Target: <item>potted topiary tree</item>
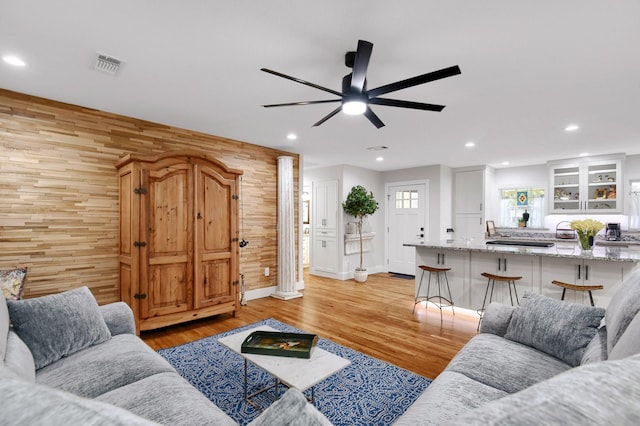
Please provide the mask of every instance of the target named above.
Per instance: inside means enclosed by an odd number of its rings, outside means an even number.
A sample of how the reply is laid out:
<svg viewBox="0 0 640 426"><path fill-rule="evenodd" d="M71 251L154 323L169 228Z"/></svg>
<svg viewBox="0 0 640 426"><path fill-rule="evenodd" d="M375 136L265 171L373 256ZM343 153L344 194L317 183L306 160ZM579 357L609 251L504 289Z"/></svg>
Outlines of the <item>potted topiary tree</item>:
<svg viewBox="0 0 640 426"><path fill-rule="evenodd" d="M363 265L363 249L362 226L364 218L376 212L379 206L372 192L368 192L363 186L357 185L352 188L346 199L342 204L344 211L357 219L357 227L359 235L360 249L360 260L359 267L355 269L354 277L357 282L362 282L366 281L368 274L366 269Z"/></svg>

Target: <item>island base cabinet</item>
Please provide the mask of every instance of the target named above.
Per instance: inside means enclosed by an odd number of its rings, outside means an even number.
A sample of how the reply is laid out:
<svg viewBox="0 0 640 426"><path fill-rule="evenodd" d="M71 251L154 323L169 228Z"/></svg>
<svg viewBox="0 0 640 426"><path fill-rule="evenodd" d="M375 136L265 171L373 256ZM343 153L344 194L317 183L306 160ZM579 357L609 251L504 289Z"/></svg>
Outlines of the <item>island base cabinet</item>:
<svg viewBox="0 0 640 426"><path fill-rule="evenodd" d="M468 289L467 280L469 268L469 251L443 250L420 248L416 248L416 276L414 297L418 290L423 271L419 266L424 265L439 268L452 268L447 273L447 277L454 305L454 307L468 307ZM428 284L429 272L425 271L424 278L420 292L420 296L426 296ZM435 274L433 274L431 281L431 289L430 296L437 295L437 283ZM441 277L441 293L443 297L448 297L445 278Z"/></svg>
<svg viewBox="0 0 640 426"><path fill-rule="evenodd" d="M500 253L478 253L474 252L472 257L470 287L470 308L480 310L482 306L486 293L488 306L491 293L490 287L487 295L487 289L488 279L480 275L484 272L502 276L523 277L515 282L517 295L520 300L526 291L539 292L540 265L538 256L519 255ZM494 286L492 301L511 305L511 298L508 284L504 282L496 282ZM513 304L518 305L514 293L513 298Z"/></svg>
<svg viewBox="0 0 640 426"><path fill-rule="evenodd" d="M631 272L636 264L628 262L613 262L596 260L556 258L542 258L542 274L541 278L542 294L552 298L561 299L563 289L551 282L555 280L571 284L589 286L602 285L605 289L592 291L595 306L605 308L618 287L622 282L625 276ZM564 300L581 304L590 305L589 292L567 290Z"/></svg>

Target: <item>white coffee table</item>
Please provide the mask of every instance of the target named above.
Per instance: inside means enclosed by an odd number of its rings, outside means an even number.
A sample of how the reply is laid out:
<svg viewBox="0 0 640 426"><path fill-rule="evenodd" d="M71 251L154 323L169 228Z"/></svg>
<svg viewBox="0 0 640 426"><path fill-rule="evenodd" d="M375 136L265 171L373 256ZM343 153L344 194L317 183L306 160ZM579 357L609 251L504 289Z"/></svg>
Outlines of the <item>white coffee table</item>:
<svg viewBox="0 0 640 426"><path fill-rule="evenodd" d="M275 387L275 400L278 395L278 383L304 391L311 388L311 403L314 399L313 386L351 364L351 361L338 356L317 347L313 350L309 359L242 353L241 348L242 343L248 335L255 331L280 331L268 326L260 326L218 339L219 342L244 358L244 396L246 401L257 409L263 410L251 399L258 394ZM275 384L248 395L247 374L247 361L249 361L271 375L275 377Z"/></svg>

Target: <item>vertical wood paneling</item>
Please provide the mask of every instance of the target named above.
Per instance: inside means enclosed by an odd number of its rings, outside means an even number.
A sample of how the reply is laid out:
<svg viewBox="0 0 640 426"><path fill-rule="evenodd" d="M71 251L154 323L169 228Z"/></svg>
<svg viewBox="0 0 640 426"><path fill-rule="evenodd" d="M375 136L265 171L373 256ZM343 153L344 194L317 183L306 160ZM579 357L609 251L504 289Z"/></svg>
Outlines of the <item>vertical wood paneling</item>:
<svg viewBox="0 0 640 426"><path fill-rule="evenodd" d="M245 276L246 290L274 286L277 275L277 240L276 236L277 206L277 157L284 154L294 156L294 176L296 189L298 185L299 159L297 155L246 143L20 94L0 89L0 235L0 270L26 264L29 269L24 295L30 297L54 293L85 285L89 286L101 304L119 300L118 276L119 218L119 184L115 162L126 154L135 153L147 155L186 149L198 150L213 156L231 168L243 170L242 183L244 230L240 235L251 243L240 251L240 270ZM262 272L267 265L272 270L271 277L263 277Z"/></svg>

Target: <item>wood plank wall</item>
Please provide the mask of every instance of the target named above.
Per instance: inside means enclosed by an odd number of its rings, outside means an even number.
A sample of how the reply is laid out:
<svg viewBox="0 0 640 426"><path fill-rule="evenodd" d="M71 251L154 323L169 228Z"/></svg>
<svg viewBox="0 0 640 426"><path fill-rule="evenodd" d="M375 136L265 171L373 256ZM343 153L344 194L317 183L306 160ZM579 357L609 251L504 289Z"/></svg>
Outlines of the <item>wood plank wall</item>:
<svg viewBox="0 0 640 426"><path fill-rule="evenodd" d="M45 295L87 285L101 304L119 300L118 275L118 180L115 162L127 153L153 154L182 149L200 150L216 157L229 167L243 170L241 207L244 211L244 238L251 243L241 251L240 271L245 275L245 289L250 290L276 285L277 271L277 156L288 155L294 157L294 198L298 199L299 155L246 143L39 98L0 89L0 271L24 265L29 269L24 294L25 298ZM262 276L265 267L272 269L269 277Z"/></svg>

